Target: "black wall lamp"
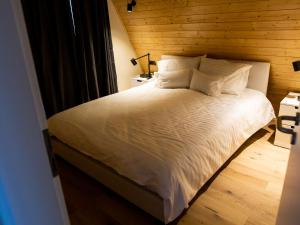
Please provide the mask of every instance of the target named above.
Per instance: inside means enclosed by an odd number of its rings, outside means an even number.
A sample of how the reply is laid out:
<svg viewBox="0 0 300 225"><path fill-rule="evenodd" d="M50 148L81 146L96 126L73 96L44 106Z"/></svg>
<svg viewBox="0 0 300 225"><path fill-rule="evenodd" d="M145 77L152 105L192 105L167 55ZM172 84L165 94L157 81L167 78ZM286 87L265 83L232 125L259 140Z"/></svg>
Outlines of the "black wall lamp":
<svg viewBox="0 0 300 225"><path fill-rule="evenodd" d="M148 74L141 74L140 77L144 77L149 79L150 78L152 77L150 70L150 65L156 65L156 62L151 60L150 59L150 53L148 53L144 55L137 58L133 58L130 60L131 62L134 66L137 65L137 61L136 60L140 59L147 56L148 60Z"/></svg>
<svg viewBox="0 0 300 225"><path fill-rule="evenodd" d="M131 3L128 3L127 6L127 12L130 13L133 11L133 7L136 6L136 0L131 0Z"/></svg>
<svg viewBox="0 0 300 225"><path fill-rule="evenodd" d="M295 72L299 72L300 70L300 61L295 61L291 64L293 64L293 68ZM298 101L300 101L300 96L298 96Z"/></svg>
<svg viewBox="0 0 300 225"><path fill-rule="evenodd" d="M300 71L300 61L296 61L292 63L293 65L294 71L296 72Z"/></svg>

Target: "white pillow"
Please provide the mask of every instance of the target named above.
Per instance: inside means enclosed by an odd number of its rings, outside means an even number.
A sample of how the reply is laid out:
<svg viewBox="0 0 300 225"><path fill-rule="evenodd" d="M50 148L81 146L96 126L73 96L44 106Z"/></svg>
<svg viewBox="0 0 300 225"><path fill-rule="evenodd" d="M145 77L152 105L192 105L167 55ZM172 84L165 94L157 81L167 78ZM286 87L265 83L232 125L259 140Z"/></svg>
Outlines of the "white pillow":
<svg viewBox="0 0 300 225"><path fill-rule="evenodd" d="M183 69L185 70L171 71L158 72L158 77L156 81L156 86L160 88L188 88L190 85L191 75L192 71L189 69Z"/></svg>
<svg viewBox="0 0 300 225"><path fill-rule="evenodd" d="M253 67L250 65L248 65L243 68L242 68L228 76L224 77L224 84L222 89L222 93L224 93L238 95L244 91L247 86L248 82L248 79L251 67Z"/></svg>
<svg viewBox="0 0 300 225"><path fill-rule="evenodd" d="M223 60L213 59L207 58L203 58L201 62L199 70L207 74L211 75L220 76L224 76L224 84L222 89L222 93L233 94L239 95L246 87L248 82L248 78L252 65L245 64L241 63L234 63L229 61Z"/></svg>
<svg viewBox="0 0 300 225"><path fill-rule="evenodd" d="M206 74L198 70L194 69L193 70L193 74L192 79L190 85L190 89L200 91L210 96L215 96L215 97L220 95L222 90L222 87L224 83L224 77L220 76L214 76Z"/></svg>
<svg viewBox="0 0 300 225"><path fill-rule="evenodd" d="M171 71L181 70L185 69L189 69L198 68L200 63L201 58L199 57L195 57L197 58L176 59L167 59L161 60L157 62L158 70L158 72Z"/></svg>
<svg viewBox="0 0 300 225"><path fill-rule="evenodd" d="M155 80L158 79L159 73L158 72L154 72L153 75L153 77Z"/></svg>

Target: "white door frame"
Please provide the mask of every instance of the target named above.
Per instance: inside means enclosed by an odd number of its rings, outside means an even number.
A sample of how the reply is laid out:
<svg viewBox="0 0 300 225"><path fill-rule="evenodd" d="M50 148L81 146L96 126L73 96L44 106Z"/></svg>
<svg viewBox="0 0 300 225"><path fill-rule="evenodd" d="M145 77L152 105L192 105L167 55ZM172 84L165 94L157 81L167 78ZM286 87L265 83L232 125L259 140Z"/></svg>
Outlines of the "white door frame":
<svg viewBox="0 0 300 225"><path fill-rule="evenodd" d="M70 225L62 192L60 181L58 176L53 177L50 166L42 131L48 128L44 110L42 103L26 28L21 4L20 0L0 0L0 47L0 198L0 225Z"/></svg>

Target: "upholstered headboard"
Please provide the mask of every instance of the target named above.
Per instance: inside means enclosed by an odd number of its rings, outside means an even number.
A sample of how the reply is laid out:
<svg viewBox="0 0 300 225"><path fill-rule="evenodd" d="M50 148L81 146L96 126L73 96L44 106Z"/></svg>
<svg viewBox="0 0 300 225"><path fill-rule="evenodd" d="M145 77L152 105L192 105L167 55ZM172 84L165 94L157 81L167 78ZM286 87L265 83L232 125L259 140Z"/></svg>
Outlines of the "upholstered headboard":
<svg viewBox="0 0 300 225"><path fill-rule="evenodd" d="M250 74L248 79L248 83L247 87L253 89L257 90L265 94L266 95L268 86L270 67L270 63L266 62L245 61L239 60L231 60L234 62L239 62L252 65L253 66L250 71Z"/></svg>
<svg viewBox="0 0 300 225"><path fill-rule="evenodd" d="M267 93L269 77L270 69L270 63L266 62L247 61L241 60L228 60L234 62L238 62L252 65L252 67L249 75L247 88L249 88L260 91L261 92L266 95ZM178 56L167 55L162 55L161 58L163 59L167 59L171 58L178 57ZM179 56L179 57L183 57L181 56Z"/></svg>

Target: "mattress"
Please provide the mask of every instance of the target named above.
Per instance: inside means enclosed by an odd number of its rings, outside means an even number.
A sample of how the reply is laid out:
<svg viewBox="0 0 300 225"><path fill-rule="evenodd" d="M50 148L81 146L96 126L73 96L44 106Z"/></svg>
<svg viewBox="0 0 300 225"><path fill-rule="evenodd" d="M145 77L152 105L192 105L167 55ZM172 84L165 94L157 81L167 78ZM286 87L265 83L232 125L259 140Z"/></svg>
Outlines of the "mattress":
<svg viewBox="0 0 300 225"><path fill-rule="evenodd" d="M121 175L126 177L149 190L158 194L164 201L164 211L165 223L173 220L184 210L200 188L251 135L274 119L274 112L271 104L263 94L251 89L246 89L241 95L222 95L218 97L211 97L196 91L185 89L157 89L151 81L150 83L83 104L55 115L49 119L49 131L62 142L76 149L82 153L105 164Z"/></svg>

